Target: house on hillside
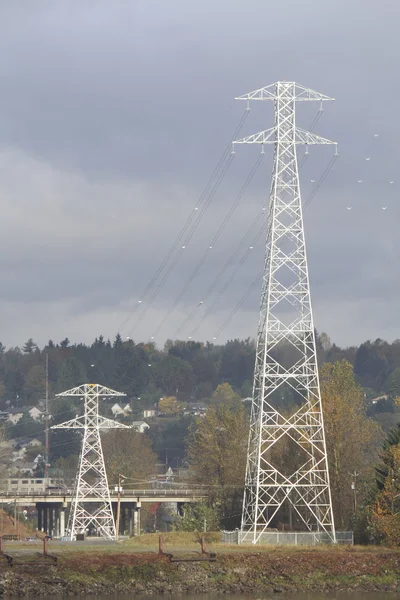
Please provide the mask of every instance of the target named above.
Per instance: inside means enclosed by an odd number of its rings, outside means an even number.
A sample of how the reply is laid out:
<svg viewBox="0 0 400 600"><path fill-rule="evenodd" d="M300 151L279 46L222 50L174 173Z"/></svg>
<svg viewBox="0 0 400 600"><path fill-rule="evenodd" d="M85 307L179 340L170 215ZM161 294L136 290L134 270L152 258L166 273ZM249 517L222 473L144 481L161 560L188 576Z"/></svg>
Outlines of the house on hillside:
<svg viewBox="0 0 400 600"><path fill-rule="evenodd" d="M142 433L151 427L144 421L133 421L131 425L133 429Z"/></svg>
<svg viewBox="0 0 400 600"><path fill-rule="evenodd" d="M39 439L35 438L26 443L26 447L31 448L36 447L40 447L43 445L41 441Z"/></svg>
<svg viewBox="0 0 400 600"><path fill-rule="evenodd" d="M38 421L40 420L44 417L44 413L38 408L36 407L32 407L28 412L32 419L36 420L34 421Z"/></svg>
<svg viewBox="0 0 400 600"><path fill-rule="evenodd" d="M19 410L15 410L11 409L13 410L8 411L8 421L10 422L14 425L18 423L22 418L24 416L24 412L20 408Z"/></svg>
<svg viewBox="0 0 400 600"><path fill-rule="evenodd" d="M0 449L11 449L15 447L17 443L17 441L13 439L9 440L4 440L0 442Z"/></svg>
<svg viewBox="0 0 400 600"><path fill-rule="evenodd" d="M33 476L36 467L36 463L32 462L24 462L21 460L14 462L13 464L10 468L9 471L11 475L20 475L22 474L29 475Z"/></svg>
<svg viewBox="0 0 400 600"><path fill-rule="evenodd" d="M373 398L370 401L370 403L374 405L378 403L378 402L383 400L387 400L389 396L387 394L383 394Z"/></svg>
<svg viewBox="0 0 400 600"><path fill-rule="evenodd" d="M124 406L123 410L124 414L128 414L132 412L132 411L131 407L129 403L128 403Z"/></svg>
<svg viewBox="0 0 400 600"><path fill-rule="evenodd" d="M11 461L15 463L17 462L25 459L26 451L26 447L21 447L20 449L16 450L13 451Z"/></svg>
<svg viewBox="0 0 400 600"><path fill-rule="evenodd" d="M117 403L115 403L111 408L111 410L114 416L120 415L124 415L124 409Z"/></svg>
<svg viewBox="0 0 400 600"><path fill-rule="evenodd" d="M153 409L147 409L143 411L143 415L144 419L151 418L157 416L157 410Z"/></svg>

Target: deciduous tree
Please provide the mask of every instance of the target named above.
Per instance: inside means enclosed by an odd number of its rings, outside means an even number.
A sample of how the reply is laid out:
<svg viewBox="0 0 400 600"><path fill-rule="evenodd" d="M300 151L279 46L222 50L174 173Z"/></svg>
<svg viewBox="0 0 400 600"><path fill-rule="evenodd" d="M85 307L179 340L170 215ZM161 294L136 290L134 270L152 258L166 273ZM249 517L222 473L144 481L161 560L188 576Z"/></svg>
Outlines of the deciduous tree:
<svg viewBox="0 0 400 600"><path fill-rule="evenodd" d="M390 545L400 545L400 425L396 429L391 432L385 442L381 453L382 465L376 469L378 492L371 511L371 523L375 540L383 542Z"/></svg>
<svg viewBox="0 0 400 600"><path fill-rule="evenodd" d="M208 486L210 502L220 505L221 516L224 520L225 526L231 525L238 522L238 517L240 513L244 482L247 452L248 430L248 420L242 405L232 405L231 401L227 399L208 409L204 417L198 419L191 430L188 441L187 454L194 481Z"/></svg>
<svg viewBox="0 0 400 600"><path fill-rule="evenodd" d="M225 382L218 385L211 397L211 404L219 404L223 403L230 406L234 406L239 404L241 399L239 394L234 391L230 384Z"/></svg>
<svg viewBox="0 0 400 600"><path fill-rule="evenodd" d="M119 474L126 477L125 487L144 489L149 485L149 479L155 474L156 456L152 449L151 443L148 437L144 434L131 430L112 429L102 434L102 444L106 467L107 474L110 486L117 484Z"/></svg>
<svg viewBox="0 0 400 600"><path fill-rule="evenodd" d="M351 473L355 471L359 472L358 483L359 489L363 489L363 482L371 479L373 475L373 462L377 455L381 433L377 424L367 417L363 400L362 390L354 378L352 365L345 359L334 364L328 363L324 364L321 370L321 388L330 476L333 506L337 528L348 528L351 524L354 512L353 501L353 493L351 489ZM358 501L362 503L361 493Z"/></svg>
<svg viewBox="0 0 400 600"><path fill-rule="evenodd" d="M220 522L217 508L211 506L205 502L197 502L199 503L187 504L185 507L183 517L175 520L174 528L178 531L200 532L207 531L218 531L220 527Z"/></svg>
<svg viewBox="0 0 400 600"><path fill-rule="evenodd" d="M159 400L158 406L160 411L164 414L170 416L177 416L181 411L181 405L175 396L165 396Z"/></svg>

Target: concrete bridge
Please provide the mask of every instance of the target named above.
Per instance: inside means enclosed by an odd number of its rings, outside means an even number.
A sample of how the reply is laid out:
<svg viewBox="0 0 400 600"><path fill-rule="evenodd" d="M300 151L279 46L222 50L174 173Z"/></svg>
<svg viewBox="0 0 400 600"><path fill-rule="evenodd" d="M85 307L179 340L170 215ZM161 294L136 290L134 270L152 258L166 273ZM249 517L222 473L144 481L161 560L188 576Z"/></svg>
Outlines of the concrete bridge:
<svg viewBox="0 0 400 600"><path fill-rule="evenodd" d="M0 504L12 504L26 507L31 506L36 506L38 518L37 528L51 536L58 537L64 537L66 520L65 515L66 510L71 503L73 495L73 489L47 490L43 492L7 491L0 491ZM193 488L129 490L123 489L120 494L120 523L119 534L140 535L140 510L142 503L176 503L179 511L183 504L201 501L207 497L205 490ZM115 520L117 510L118 496L114 489L110 489L110 495ZM85 497L85 502L99 503L99 497Z"/></svg>

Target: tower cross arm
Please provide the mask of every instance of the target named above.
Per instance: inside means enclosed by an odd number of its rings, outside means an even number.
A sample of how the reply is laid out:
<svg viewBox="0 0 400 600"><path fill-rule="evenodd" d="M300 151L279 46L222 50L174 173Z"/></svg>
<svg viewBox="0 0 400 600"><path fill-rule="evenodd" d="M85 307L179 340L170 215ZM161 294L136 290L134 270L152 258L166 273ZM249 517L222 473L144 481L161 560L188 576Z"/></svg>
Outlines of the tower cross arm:
<svg viewBox="0 0 400 600"><path fill-rule="evenodd" d="M125 393L119 392L101 385L97 384L84 384L74 388L55 395L58 397L77 396L81 397L86 395L93 396L111 397L115 396L122 397L127 395Z"/></svg>
<svg viewBox="0 0 400 600"><path fill-rule="evenodd" d="M233 144L250 144L254 143L265 144L274 144L276 141L277 126L272 128L268 129L246 137L233 141Z"/></svg>
<svg viewBox="0 0 400 600"><path fill-rule="evenodd" d="M51 426L50 430L51 429L80 429L85 427L84 416L80 416L82 417L77 417L74 419L55 425Z"/></svg>
<svg viewBox="0 0 400 600"><path fill-rule="evenodd" d="M118 429L116 428L123 429L131 429L132 427L107 418L99 416L98 421L98 428L101 429L109 429L113 428Z"/></svg>
<svg viewBox="0 0 400 600"><path fill-rule="evenodd" d="M293 89L293 99L296 101L332 101L335 99L294 82L289 82L281 81L255 90L235 98L235 100L244 100L248 101L253 100L271 100L273 101L279 98L280 91L290 88Z"/></svg>
<svg viewBox="0 0 400 600"><path fill-rule="evenodd" d="M290 143L294 143L298 145L315 145L320 144L324 145L329 144L334 145L337 143L295 126L294 135L294 141L291 135L291 131L283 132L281 136L277 126L254 134L234 141L233 144L275 144L277 141Z"/></svg>
<svg viewBox="0 0 400 600"><path fill-rule="evenodd" d="M295 144L301 144L314 145L321 144L325 145L327 144L334 145L338 143L328 139L317 135L311 132L301 129L303 128L295 127Z"/></svg>
<svg viewBox="0 0 400 600"><path fill-rule="evenodd" d="M85 422L85 416L81 416L76 418L57 425L52 426L51 429L82 429L88 426ZM126 429L131 429L132 427L104 417L99 416L98 419L97 424L95 427L99 429L109 429L113 428Z"/></svg>

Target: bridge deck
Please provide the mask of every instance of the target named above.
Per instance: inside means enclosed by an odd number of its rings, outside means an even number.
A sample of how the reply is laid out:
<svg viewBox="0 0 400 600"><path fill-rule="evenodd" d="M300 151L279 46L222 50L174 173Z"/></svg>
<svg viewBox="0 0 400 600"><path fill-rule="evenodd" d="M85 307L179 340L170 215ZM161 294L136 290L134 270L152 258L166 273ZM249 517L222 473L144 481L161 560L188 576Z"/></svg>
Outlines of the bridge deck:
<svg viewBox="0 0 400 600"><path fill-rule="evenodd" d="M182 503L197 502L207 497L207 493L203 490L197 489L151 489L149 490L122 490L120 498L121 504L142 502L140 503L177 502ZM0 504L13 502L27 506L39 503L47 503L51 504L60 503L71 503L73 491L69 489L64 491L55 490L51 490L41 493L36 492L10 491L0 491ZM116 504L118 500L117 494L114 490L110 490L111 501ZM85 498L87 502L99 502L99 498L94 496Z"/></svg>

